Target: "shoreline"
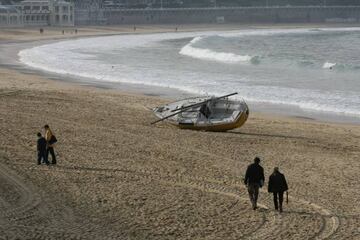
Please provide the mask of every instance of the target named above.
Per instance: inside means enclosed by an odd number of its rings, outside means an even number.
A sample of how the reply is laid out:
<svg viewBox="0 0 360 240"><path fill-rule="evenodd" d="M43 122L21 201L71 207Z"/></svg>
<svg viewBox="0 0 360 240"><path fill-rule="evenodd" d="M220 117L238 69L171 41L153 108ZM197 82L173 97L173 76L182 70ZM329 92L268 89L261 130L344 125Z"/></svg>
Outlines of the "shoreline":
<svg viewBox="0 0 360 240"><path fill-rule="evenodd" d="M3 43L0 39L0 50L3 54L0 57L0 65L7 68L19 70L23 72L45 76L52 80L61 81L82 86L89 86L106 89L114 89L114 90L141 94L160 97L173 101L178 99L195 95L178 89L171 88L147 85L142 84L124 83L100 82L95 79L79 77L79 76L61 74L33 68L19 61L18 51L25 49L56 42L74 39L85 38L90 38L104 36L135 34L167 33L171 29L168 25L164 25L164 29L161 30L151 27L146 31L142 31L141 25L137 32L126 31L116 33L105 31L100 33L92 34L86 34L78 36L71 34L70 36L47 39L39 41L33 40L26 40L20 43L16 42L9 42ZM335 113L305 110L297 107L265 103L249 102L256 110L253 112L267 114L271 116L276 116L288 118L301 119L328 123L358 125L360 124L360 118L353 116L339 114ZM325 25L311 24L297 25L287 24L274 27L285 28L291 27L296 28L315 28L326 27L330 28L347 27L354 27L357 25L349 24L341 24ZM207 31L215 29L212 25L201 28L200 30L190 24L189 28L182 29L183 32L194 31ZM244 26L240 25L240 29L264 29L271 28L271 26L261 26L257 25L253 26ZM232 25L228 26L220 26L219 31L227 31L239 29ZM4 63L10 59L10 63ZM122 29L128 29L128 26Z"/></svg>
<svg viewBox="0 0 360 240"><path fill-rule="evenodd" d="M132 93L126 91L51 80L49 75L27 70L0 66L0 236L7 238L32 239L46 238L53 239L221 239L287 239L292 240L313 239L359 239L360 207L353 203L360 202L360 194L358 173L360 168L360 127L355 125L320 122L302 118L285 117L262 113L250 114L248 121L240 128L225 132L209 132L181 130L167 124L150 125L151 120L155 119L148 107L164 104L167 100L163 97ZM274 210L272 196L263 188L260 193L258 210L252 210L246 187L242 180L247 167L253 160L258 155L265 172L265 185L274 167L278 166L285 175L289 186L289 203L284 205L284 212L280 214ZM58 140L55 149L58 164L54 166L36 165L36 133L43 130L44 124L49 124Z"/></svg>
<svg viewBox="0 0 360 240"><path fill-rule="evenodd" d="M101 89L111 89L122 92L128 92L161 97L169 99L174 99L170 96L190 96L190 94L176 89L161 87L151 86L140 84L122 83L100 82L96 81L96 79L87 78L71 75L60 74L39 69L33 68L19 61L18 53L22 50L51 43L55 43L60 41L73 40L83 38L89 38L107 36L119 35L134 34L130 32L110 33L104 32L104 33L89 35L86 34L82 36L71 36L71 38L56 38L41 40L29 40L18 42L14 42L12 41L3 43L0 39L0 52L3 52L0 56L0 67L15 70L24 73L33 74L45 77L50 80L59 81L70 84L74 84L80 86L85 86L95 87ZM161 31L156 31L153 33L161 33ZM153 32L149 32L150 35Z"/></svg>

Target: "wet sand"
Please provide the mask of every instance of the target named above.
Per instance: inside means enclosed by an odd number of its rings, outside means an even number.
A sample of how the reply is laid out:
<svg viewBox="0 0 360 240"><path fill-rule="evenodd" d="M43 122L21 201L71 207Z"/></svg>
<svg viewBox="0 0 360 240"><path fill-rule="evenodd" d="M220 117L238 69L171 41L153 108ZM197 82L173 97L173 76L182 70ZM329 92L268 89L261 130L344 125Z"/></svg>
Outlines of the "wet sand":
<svg viewBox="0 0 360 240"><path fill-rule="evenodd" d="M132 91L91 87L60 81L49 80L49 75L22 71L1 66L0 74L0 238L37 239L360 239L360 193L358 173L360 169L360 125L327 123L301 118L280 117L268 114L252 113L246 124L242 128L223 133L202 132L177 129L165 123L149 125L155 118L148 109L168 101L153 94L136 94ZM263 188L259 200L261 209L252 211L242 179L247 166L255 156L261 156L267 179L275 165L286 175L289 185L289 204L285 204L282 215L274 211L271 196ZM55 150L58 158L58 166L36 166L36 134L44 124L49 124L58 138ZM24 41L36 39L38 33L34 31ZM9 33L6 43L14 33ZM102 30L105 35L108 30Z"/></svg>

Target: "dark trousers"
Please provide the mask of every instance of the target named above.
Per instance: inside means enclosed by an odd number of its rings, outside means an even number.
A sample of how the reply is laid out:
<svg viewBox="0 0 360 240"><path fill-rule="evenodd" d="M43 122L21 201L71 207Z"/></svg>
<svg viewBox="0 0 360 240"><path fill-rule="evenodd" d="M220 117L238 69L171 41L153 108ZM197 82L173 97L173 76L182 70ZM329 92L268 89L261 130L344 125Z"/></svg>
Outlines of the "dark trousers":
<svg viewBox="0 0 360 240"><path fill-rule="evenodd" d="M48 160L47 159L47 152L45 151L40 151L42 152L38 152L38 161L37 159L38 164L41 164L41 160L42 161L47 164L49 164Z"/></svg>
<svg viewBox="0 0 360 240"><path fill-rule="evenodd" d="M247 187L248 189L249 197L252 204L253 209L255 210L257 207L257 203L259 191L260 185L256 183L249 183Z"/></svg>
<svg viewBox="0 0 360 240"><path fill-rule="evenodd" d="M46 155L48 161L49 157L48 159L49 153L50 153L52 157L52 162L50 163L55 164L56 164L56 158L55 154L54 149L53 147L48 147L47 149L47 153Z"/></svg>
<svg viewBox="0 0 360 240"><path fill-rule="evenodd" d="M283 197L284 192L273 192L273 197L275 209L278 210L280 207L280 211L282 211Z"/></svg>

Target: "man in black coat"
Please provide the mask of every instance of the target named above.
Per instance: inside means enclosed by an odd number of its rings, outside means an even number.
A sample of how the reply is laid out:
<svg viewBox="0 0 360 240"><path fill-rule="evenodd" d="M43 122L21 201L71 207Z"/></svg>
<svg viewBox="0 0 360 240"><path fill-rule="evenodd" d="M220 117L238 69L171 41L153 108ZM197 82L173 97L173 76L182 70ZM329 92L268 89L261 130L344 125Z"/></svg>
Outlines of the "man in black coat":
<svg viewBox="0 0 360 240"><path fill-rule="evenodd" d="M262 167L260 165L260 158L255 156L254 163L249 165L246 171L244 182L247 186L249 195L253 210L257 210L257 203L259 191L259 188L263 186L264 182L264 171Z"/></svg>
<svg viewBox="0 0 360 240"><path fill-rule="evenodd" d="M38 162L38 166L39 165L41 164L41 160L48 165L49 165L49 163L47 157L47 143L45 139L41 134L42 133L37 133L38 138L37 143Z"/></svg>
<svg viewBox="0 0 360 240"><path fill-rule="evenodd" d="M288 186L285 177L282 173L279 172L279 168L275 166L273 173L270 175L268 185L268 192L274 193L273 194L273 195L275 210L279 210L281 213L283 210L282 206L283 200L283 193L288 190Z"/></svg>

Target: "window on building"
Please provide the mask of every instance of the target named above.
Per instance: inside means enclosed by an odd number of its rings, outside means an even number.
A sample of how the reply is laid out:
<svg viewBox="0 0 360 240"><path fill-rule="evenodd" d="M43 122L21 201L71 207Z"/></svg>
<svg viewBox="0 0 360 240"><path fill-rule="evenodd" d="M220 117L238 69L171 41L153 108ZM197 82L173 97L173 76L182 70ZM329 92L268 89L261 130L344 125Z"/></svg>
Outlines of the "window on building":
<svg viewBox="0 0 360 240"><path fill-rule="evenodd" d="M42 10L47 11L49 10L49 7L48 6L44 6L43 5Z"/></svg>
<svg viewBox="0 0 360 240"><path fill-rule="evenodd" d="M32 10L39 11L40 10L40 6L34 6L33 5Z"/></svg>
<svg viewBox="0 0 360 240"><path fill-rule="evenodd" d="M55 12L58 13L59 11L59 6L55 6Z"/></svg>
<svg viewBox="0 0 360 240"><path fill-rule="evenodd" d="M18 21L16 16L11 16L10 18L10 22L13 24L16 24Z"/></svg>
<svg viewBox="0 0 360 240"><path fill-rule="evenodd" d="M63 6L63 12L67 12L68 11L68 7L67 6Z"/></svg>

